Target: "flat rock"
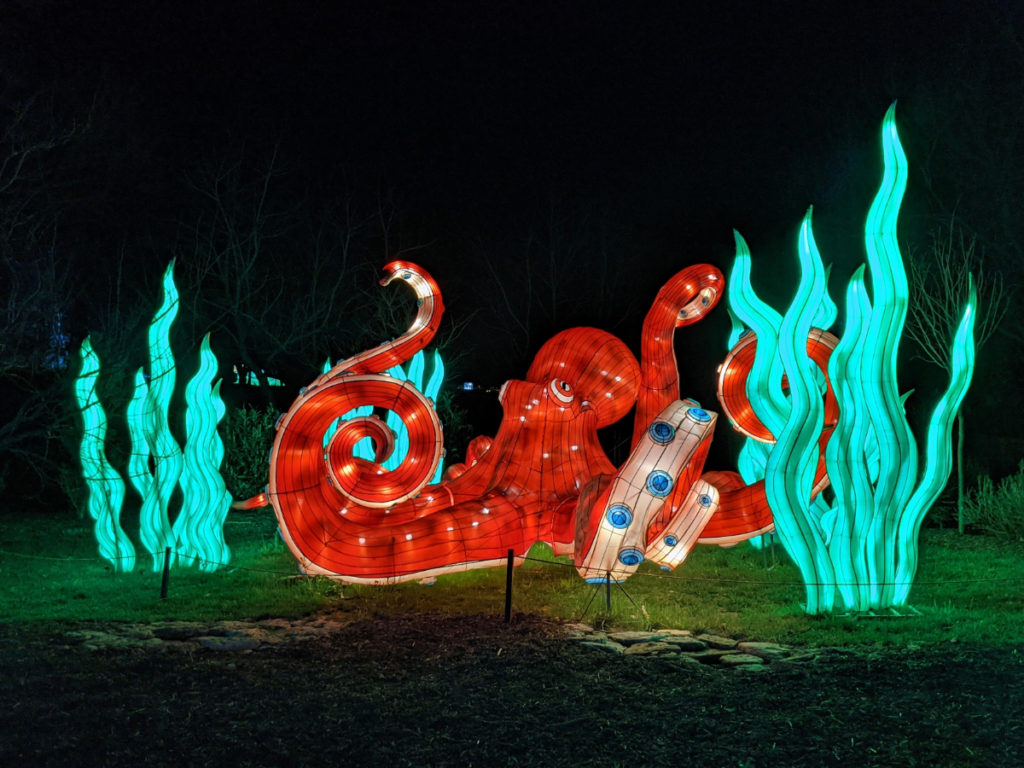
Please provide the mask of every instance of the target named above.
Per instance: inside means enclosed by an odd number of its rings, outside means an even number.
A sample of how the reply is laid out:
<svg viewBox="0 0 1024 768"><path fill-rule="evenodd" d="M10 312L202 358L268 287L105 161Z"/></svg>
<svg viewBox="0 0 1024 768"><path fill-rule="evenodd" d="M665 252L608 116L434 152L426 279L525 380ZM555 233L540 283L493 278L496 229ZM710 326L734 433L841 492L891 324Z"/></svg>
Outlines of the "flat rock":
<svg viewBox="0 0 1024 768"><path fill-rule="evenodd" d="M627 646L639 643L650 642L655 642L661 640L667 636L666 633L645 631L624 631L611 633L607 636L612 640Z"/></svg>
<svg viewBox="0 0 1024 768"><path fill-rule="evenodd" d="M745 653L735 653L721 656L718 662L724 666L761 665L763 665L763 660L761 657Z"/></svg>
<svg viewBox="0 0 1024 768"><path fill-rule="evenodd" d="M717 664L725 656L736 654L736 651L720 649L709 649L703 651L689 654L690 657L702 663L709 664Z"/></svg>
<svg viewBox="0 0 1024 768"><path fill-rule="evenodd" d="M608 640L583 640L580 645L618 654L622 654L625 650L625 646Z"/></svg>
<svg viewBox="0 0 1024 768"><path fill-rule="evenodd" d="M655 641L653 642L643 642L635 643L626 647L625 651L625 655L657 655L666 652L677 650L674 646L668 643Z"/></svg>
<svg viewBox="0 0 1024 768"><path fill-rule="evenodd" d="M703 641L709 647L715 649L731 650L737 648L739 642L731 638L710 634L699 634L696 639Z"/></svg>
<svg viewBox="0 0 1024 768"><path fill-rule="evenodd" d="M704 651L707 647L705 643L691 636L683 635L670 635L660 642L668 643L672 645L674 650L690 653L694 653Z"/></svg>
<svg viewBox="0 0 1024 768"><path fill-rule="evenodd" d="M109 633L99 630L77 630L64 633L64 639L70 644L94 644L97 642L112 637Z"/></svg>

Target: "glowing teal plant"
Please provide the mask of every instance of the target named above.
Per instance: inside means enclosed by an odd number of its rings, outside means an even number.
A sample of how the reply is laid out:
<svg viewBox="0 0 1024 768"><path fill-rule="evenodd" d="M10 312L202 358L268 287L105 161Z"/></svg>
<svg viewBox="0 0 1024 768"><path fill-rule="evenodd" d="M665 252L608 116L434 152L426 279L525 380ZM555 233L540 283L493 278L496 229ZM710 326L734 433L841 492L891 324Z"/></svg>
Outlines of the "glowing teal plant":
<svg viewBox="0 0 1024 768"><path fill-rule="evenodd" d="M436 350L433 355L431 374L424 388L423 381L425 370L424 351L420 350L408 363L408 371L401 366L395 366L385 372L390 376L400 381L410 381L430 402L435 402L440 389L444 374L444 366L440 355ZM409 446L408 430L397 414L389 410L384 422L395 435L395 444L393 452L382 465L386 470L392 470L398 467L408 452ZM333 423L324 438L325 446L341 422L353 418L371 416L372 406L361 406L346 413ZM374 450L370 438L365 438L356 444L354 451L355 457L374 461ZM443 467L440 462L431 483L441 483ZM328 359L324 368L325 373L332 367Z"/></svg>
<svg viewBox="0 0 1024 768"><path fill-rule="evenodd" d="M971 379L974 355L972 298L953 341L954 359L949 386L936 406L927 429L925 470L918 479L918 452L897 387L896 360L907 309L908 287L895 230L907 177L906 160L896 130L893 105L882 122L884 177L867 219L865 234L871 296L865 283L865 266L858 269L847 287L844 335L829 360L829 374L839 407L839 418L826 451L826 466L831 483L830 503L811 500L824 417L820 373L807 354L806 341L811 328L836 316L826 289L826 273L812 233L810 211L801 226L798 244L801 275L795 298L783 316L757 298L750 284L750 252L737 234L737 253L728 298L737 317L757 334L757 352L746 390L754 411L775 438L765 466L765 487L780 538L800 570L805 583L807 612L831 612L838 594L845 609L860 610L905 605L917 566L917 540L921 522L947 481L951 467L950 428ZM783 389L783 375L788 383L788 395Z"/></svg>
<svg viewBox="0 0 1024 768"><path fill-rule="evenodd" d="M152 476L150 466L150 450L145 434L145 406L148 390L143 369L136 370L134 381L133 394L126 411L126 417L131 443L131 452L128 463L128 478L143 501L149 494L152 483Z"/></svg>
<svg viewBox="0 0 1024 768"><path fill-rule="evenodd" d="M124 481L107 459L104 446L107 428L107 419L97 393L97 384L100 368L99 360L88 337L82 343L80 352L82 367L75 384L76 399L83 421L84 430L80 450L80 458L84 479L87 486L89 515L95 522L94 530L99 546L100 555L110 562L115 570L130 571L134 567L135 557L134 548L120 524L120 515L125 493Z"/></svg>
<svg viewBox="0 0 1024 768"><path fill-rule="evenodd" d="M173 259L163 275L163 300L148 331L150 374L147 393L143 407L144 433L152 459L153 470L150 488L144 499L140 517L140 537L145 548L152 556L154 571L162 567L165 548L174 546L174 536L169 517L170 500L181 474L183 463L182 453L170 429L168 418L169 404L174 391L176 376L174 358L170 343L170 330L178 311L178 294L173 278Z"/></svg>
<svg viewBox="0 0 1024 768"><path fill-rule="evenodd" d="M220 380L213 382L218 370L217 360L211 349L207 333L201 344L199 369L186 388L186 439L183 470L180 480L183 496L182 507L173 527L177 556L188 565L198 558L200 570L212 571L228 561L230 554L223 537L223 527L232 501L218 470L224 455L224 447L215 427L225 414L225 407L219 395Z"/></svg>
<svg viewBox="0 0 1024 768"><path fill-rule="evenodd" d="M215 428L226 410L219 396L219 381L212 385L218 366L207 336L201 344L199 370L186 387L186 450L183 455L168 425L168 411L175 384L175 362L170 345L170 330L178 310L178 295L173 278L173 261L163 276L163 301L149 329L149 383L141 368L135 373L133 394L125 412L132 446L126 473L141 498L140 540L153 559L154 570L161 569L168 546L180 563L199 562L200 569L210 571L227 562L230 554L223 537L223 527L231 500L218 470L225 451ZM90 508L96 510L97 534L104 557L111 548L111 535L117 547L126 548L131 557L126 569L132 567L135 555L130 542L117 523L124 497L124 482L101 454L106 422L94 389L99 364L87 338L82 347L83 373L76 386L86 425L82 444L83 470L90 489ZM180 482L183 503L171 526L171 499Z"/></svg>

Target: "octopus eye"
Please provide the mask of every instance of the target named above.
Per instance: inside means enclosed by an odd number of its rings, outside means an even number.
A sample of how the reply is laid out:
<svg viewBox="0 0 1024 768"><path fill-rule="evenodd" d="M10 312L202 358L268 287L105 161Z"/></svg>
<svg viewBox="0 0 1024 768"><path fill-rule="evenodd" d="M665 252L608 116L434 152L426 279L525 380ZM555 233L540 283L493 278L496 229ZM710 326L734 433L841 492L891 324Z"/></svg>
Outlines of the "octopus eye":
<svg viewBox="0 0 1024 768"><path fill-rule="evenodd" d="M570 403L573 399L572 386L564 380L558 379L553 379L550 385L549 389L556 399L563 403Z"/></svg>

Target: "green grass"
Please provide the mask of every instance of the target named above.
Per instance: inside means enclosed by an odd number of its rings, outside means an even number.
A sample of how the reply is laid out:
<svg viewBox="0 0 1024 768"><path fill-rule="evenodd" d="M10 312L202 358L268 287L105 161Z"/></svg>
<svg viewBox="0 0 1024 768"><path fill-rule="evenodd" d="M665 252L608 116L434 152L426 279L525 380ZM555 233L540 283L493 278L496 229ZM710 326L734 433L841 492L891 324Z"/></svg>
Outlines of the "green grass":
<svg viewBox="0 0 1024 768"><path fill-rule="evenodd" d="M646 563L622 588L612 586L610 612L605 609L605 591L583 582L565 558L555 561L548 548L538 544L514 576L513 610L573 620L579 618L603 626L626 628L674 627L793 644L864 646L962 642L1011 643L1024 636L1024 544L930 528L923 532L921 564L910 604L922 614L897 617L806 617L800 605L804 592L796 570L778 547L774 557L745 545L727 549L699 546L683 566L668 574ZM500 619L504 609L505 572L501 567L441 577L433 587L415 583L378 587L342 585L326 579L299 577L295 562L276 534L276 522L268 511L232 514L225 529L233 564L212 574L177 567L171 571L168 598L160 599L161 574L142 558L132 573L116 574L96 555L89 522L64 514L16 516L6 514L0 557L0 614L6 621L83 621L224 620L275 616L296 617L333 605L355 616L409 613L492 613Z"/></svg>

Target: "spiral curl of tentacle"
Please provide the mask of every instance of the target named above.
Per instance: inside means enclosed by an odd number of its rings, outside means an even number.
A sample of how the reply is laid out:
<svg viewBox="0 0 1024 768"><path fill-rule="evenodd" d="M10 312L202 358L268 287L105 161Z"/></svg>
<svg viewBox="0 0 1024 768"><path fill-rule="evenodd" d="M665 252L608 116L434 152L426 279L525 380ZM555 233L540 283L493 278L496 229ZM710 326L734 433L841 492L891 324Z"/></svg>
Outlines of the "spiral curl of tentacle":
<svg viewBox="0 0 1024 768"><path fill-rule="evenodd" d="M442 455L442 429L431 403L408 382L400 382L379 372L405 362L432 340L437 330L444 308L436 281L422 268L401 260L387 264L381 286L402 279L415 293L418 311L408 330L392 341L339 362L303 391L280 421L271 457L272 470L267 494L281 517L288 517L300 507L312 504L325 510L338 510L350 503L357 508L383 510L416 495L430 480ZM324 436L340 414L364 405L397 413L410 431L410 450L401 464L391 472L380 465L390 455L395 439L379 417L361 417L344 422L323 447ZM375 461L356 458L353 450L356 442L369 436L376 446Z"/></svg>

